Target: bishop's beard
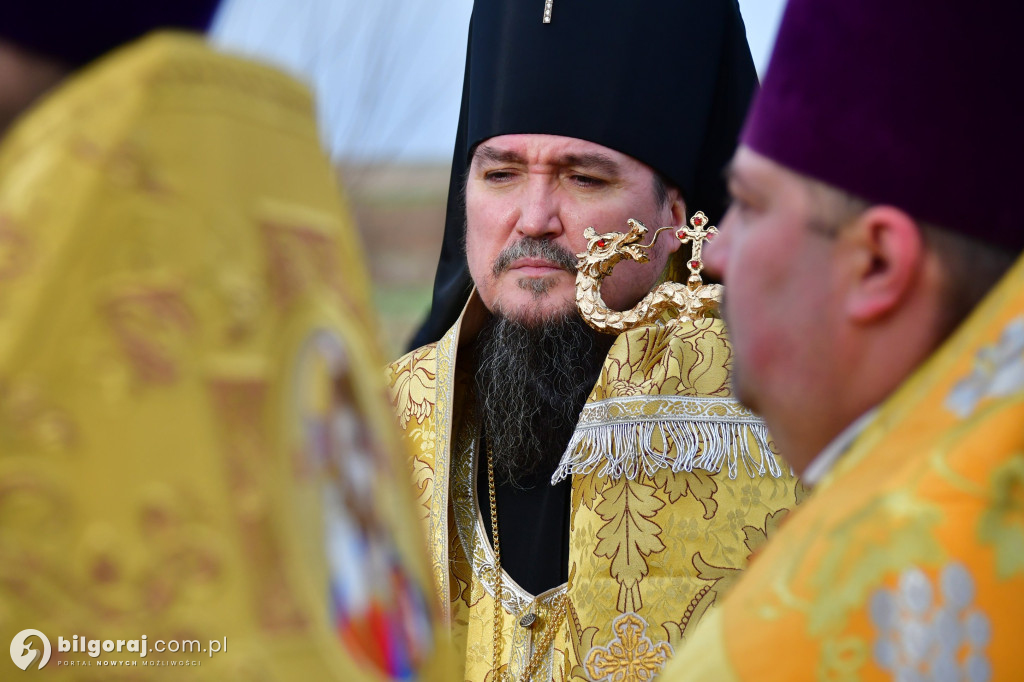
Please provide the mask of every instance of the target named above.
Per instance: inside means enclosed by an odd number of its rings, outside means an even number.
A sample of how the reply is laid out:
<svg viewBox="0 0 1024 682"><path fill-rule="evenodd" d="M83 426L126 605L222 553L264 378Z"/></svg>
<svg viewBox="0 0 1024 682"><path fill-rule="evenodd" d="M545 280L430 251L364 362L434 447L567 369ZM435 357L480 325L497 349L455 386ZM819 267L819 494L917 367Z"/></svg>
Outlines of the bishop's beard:
<svg viewBox="0 0 1024 682"><path fill-rule="evenodd" d="M475 359L475 385L487 441L493 454L496 477L520 486L538 476L548 477L553 473L570 439L585 401L598 377L603 360L613 340L590 329L578 315L574 312L538 324L524 324L496 314L488 321L477 339Z"/></svg>

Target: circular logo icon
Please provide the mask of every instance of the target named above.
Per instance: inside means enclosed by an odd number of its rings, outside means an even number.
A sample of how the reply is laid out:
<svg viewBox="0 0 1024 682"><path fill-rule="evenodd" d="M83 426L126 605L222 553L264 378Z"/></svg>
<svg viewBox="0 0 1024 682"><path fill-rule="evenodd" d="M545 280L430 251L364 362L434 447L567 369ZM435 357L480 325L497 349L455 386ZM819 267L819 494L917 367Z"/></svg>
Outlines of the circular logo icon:
<svg viewBox="0 0 1024 682"><path fill-rule="evenodd" d="M24 671L39 658L38 669L43 668L49 661L51 654L51 644L45 634L35 629L25 629L15 635L11 644L10 651L13 662ZM41 654L39 650L32 647L35 642L29 642L28 638L35 636L41 640L43 647Z"/></svg>

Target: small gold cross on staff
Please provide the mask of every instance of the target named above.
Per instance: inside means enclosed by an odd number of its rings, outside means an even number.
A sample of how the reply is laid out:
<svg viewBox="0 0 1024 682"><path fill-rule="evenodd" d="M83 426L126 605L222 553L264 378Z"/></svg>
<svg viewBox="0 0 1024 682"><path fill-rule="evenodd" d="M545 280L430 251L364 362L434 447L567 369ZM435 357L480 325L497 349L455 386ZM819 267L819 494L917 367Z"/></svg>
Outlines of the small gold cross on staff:
<svg viewBox="0 0 1024 682"><path fill-rule="evenodd" d="M691 274L688 282L691 286L703 283L699 273L703 269L702 254L702 248L705 241L711 241L718 232L716 227L708 225L708 220L704 212L698 211L690 220L691 230L684 225L680 227L675 234L682 244L692 243L691 259L686 263Z"/></svg>
<svg viewBox="0 0 1024 682"><path fill-rule="evenodd" d="M543 19L543 24L550 24L554 0L545 0Z"/></svg>

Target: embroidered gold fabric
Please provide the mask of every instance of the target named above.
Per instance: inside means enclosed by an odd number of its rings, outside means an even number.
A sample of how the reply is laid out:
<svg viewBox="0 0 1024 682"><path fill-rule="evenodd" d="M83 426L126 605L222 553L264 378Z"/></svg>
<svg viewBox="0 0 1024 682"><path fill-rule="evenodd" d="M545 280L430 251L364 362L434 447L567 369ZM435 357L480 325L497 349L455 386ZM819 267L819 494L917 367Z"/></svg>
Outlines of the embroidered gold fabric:
<svg viewBox="0 0 1024 682"><path fill-rule="evenodd" d="M620 680L624 671L654 675L689 635L693 626L724 593L803 493L792 476L753 440L745 445L758 463L771 458L779 476L740 466L732 479L728 469L675 471L671 467L637 468L633 477L604 475L600 467L573 477L568 584L541 595L531 595L504 576L505 639L502 649L505 671L522 671L560 593L568 594L568 615L534 680ZM428 519L430 548L436 567L444 560L448 570L437 586L450 608L453 640L464 680L484 681L491 671L493 604L490 549L475 496L475 467L481 465L467 383L455 366L461 320L438 344L415 351L389 366L389 379L395 411L403 425L412 451L412 474L417 484L423 513L441 514L437 499L447 493L454 518L445 523ZM589 418L610 406L599 403L643 394L652 400L643 410L645 423L658 424L657 405L674 405L664 424L688 409L676 396L716 400L725 415L737 416L729 396L730 349L719 325L678 325L673 331L651 326L623 334L609 355L585 411ZM532 629L518 627L519 616L534 610L542 617ZM441 415L441 396L450 396L449 415Z"/></svg>
<svg viewBox="0 0 1024 682"><path fill-rule="evenodd" d="M442 665L444 629L435 617L433 587L407 493L399 438L383 395L371 334L366 281L354 232L317 134L311 99L302 86L274 70L216 53L197 37L158 33L103 59L71 77L14 126L0 144L0 641L30 627L49 636L55 653L44 672L64 680L376 680L396 678L452 679ZM104 653L98 658L57 650L58 637L97 640L225 640L222 653ZM332 600L332 586L365 585L364 600ZM367 637L372 620L396 628L388 642ZM144 666L184 660L200 662L185 669ZM364 492L351 490L354 472L366 473ZM383 645L394 645L410 657L397 662ZM134 661L135 667L100 667L99 662ZM5 659L3 679L21 674Z"/></svg>
<svg viewBox="0 0 1024 682"><path fill-rule="evenodd" d="M1018 262L960 328L881 405L866 428L776 536L716 612L698 628L690 645L665 673L663 679L724 682L772 679L798 682L816 680L1024 680L1024 659L1020 652L1024 589L1024 258Z"/></svg>
<svg viewBox="0 0 1024 682"><path fill-rule="evenodd" d="M728 394L727 373L729 359L722 321L715 319L702 319L672 327L655 325L622 333L611 348L599 381L582 412L575 432L552 480L556 481L573 474L587 475L596 469L599 476L635 478L642 473L650 477L664 467L674 472L702 469L716 474L724 468L732 479L736 477L741 464L748 477L783 475L763 422Z"/></svg>

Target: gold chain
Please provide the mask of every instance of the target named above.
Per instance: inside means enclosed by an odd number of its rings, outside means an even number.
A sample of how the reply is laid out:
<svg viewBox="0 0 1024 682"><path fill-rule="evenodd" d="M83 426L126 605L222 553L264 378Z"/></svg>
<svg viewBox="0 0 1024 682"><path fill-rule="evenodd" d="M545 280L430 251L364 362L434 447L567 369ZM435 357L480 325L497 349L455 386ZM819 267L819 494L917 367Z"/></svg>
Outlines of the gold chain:
<svg viewBox="0 0 1024 682"><path fill-rule="evenodd" d="M488 489L490 508L492 542L495 559L493 569L494 606L493 617L493 649L492 674L495 680L499 679L500 654L502 629L502 597L501 558L497 511L496 510L496 489L494 475L494 465L490 445L488 442L487 450Z"/></svg>
<svg viewBox="0 0 1024 682"><path fill-rule="evenodd" d="M538 647L534 647L534 652L530 659L527 667L520 679L520 682L528 682L539 664L544 653L552 646L555 635L561 626L566 614L566 609L568 598L567 593L563 593L559 597L556 613L542 639Z"/></svg>
<svg viewBox="0 0 1024 682"><path fill-rule="evenodd" d="M498 682L506 679L506 675L499 675L502 634L503 609L502 604L501 556L496 505L496 491L493 458L489 442L487 448L488 493L490 505L491 529L492 541L495 558L493 569L494 583L493 649L492 672L492 679ZM565 617L568 598L567 593L562 593L559 598L556 612L539 645L535 647L526 669L520 678L520 682L528 682L539 664L543 654L553 645L553 640Z"/></svg>

